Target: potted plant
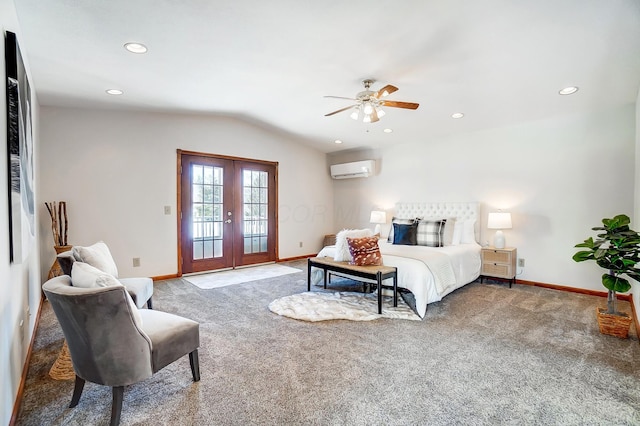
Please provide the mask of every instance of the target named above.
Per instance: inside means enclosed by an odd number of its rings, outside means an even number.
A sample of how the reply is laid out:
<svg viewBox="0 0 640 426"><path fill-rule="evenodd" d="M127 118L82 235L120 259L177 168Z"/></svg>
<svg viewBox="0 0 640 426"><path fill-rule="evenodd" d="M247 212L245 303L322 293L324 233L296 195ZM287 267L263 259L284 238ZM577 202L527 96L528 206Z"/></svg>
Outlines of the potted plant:
<svg viewBox="0 0 640 426"><path fill-rule="evenodd" d="M603 226L591 228L597 232L595 241L591 236L583 242L574 247L587 249L573 254L573 261L580 262L592 259L601 267L609 272L602 275L602 283L608 290L607 310L598 307L596 311L601 333L608 334L623 338L627 337L632 317L625 313L617 311L617 292L628 292L632 285L622 275L640 281L640 269L636 268L636 264L640 261L640 234L629 227L630 219L627 215L618 215L611 219L607 218L602 220Z"/></svg>

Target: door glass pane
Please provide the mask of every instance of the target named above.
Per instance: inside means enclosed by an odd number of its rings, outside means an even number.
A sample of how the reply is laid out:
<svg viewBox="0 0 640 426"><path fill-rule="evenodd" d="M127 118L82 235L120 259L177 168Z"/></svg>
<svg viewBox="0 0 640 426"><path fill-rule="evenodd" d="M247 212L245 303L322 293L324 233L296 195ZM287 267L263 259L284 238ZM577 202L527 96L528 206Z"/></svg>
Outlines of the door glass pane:
<svg viewBox="0 0 640 426"><path fill-rule="evenodd" d="M222 247L222 240L223 218L222 213L223 193L222 189L223 181L223 167L218 167L194 164L191 171L192 181L192 204L193 260L209 259L223 256Z"/></svg>
<svg viewBox="0 0 640 426"><path fill-rule="evenodd" d="M244 253L246 254L267 252L268 222L268 218L266 213L268 210L268 173L263 171L244 169L242 174L243 198L243 220L244 242Z"/></svg>

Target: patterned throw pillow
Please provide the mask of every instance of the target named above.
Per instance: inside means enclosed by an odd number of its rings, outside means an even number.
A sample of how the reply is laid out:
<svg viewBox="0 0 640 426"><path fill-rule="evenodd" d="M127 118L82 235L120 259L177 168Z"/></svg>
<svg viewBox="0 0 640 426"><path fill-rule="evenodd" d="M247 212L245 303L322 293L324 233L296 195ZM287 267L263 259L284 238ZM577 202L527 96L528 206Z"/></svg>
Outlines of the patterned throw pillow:
<svg viewBox="0 0 640 426"><path fill-rule="evenodd" d="M350 264L359 266L374 265L382 265L382 256L379 249L378 242L378 237L373 237L353 238L347 237L348 246L353 259Z"/></svg>
<svg viewBox="0 0 640 426"><path fill-rule="evenodd" d="M373 234L373 230L366 228L364 229L346 229L339 232L336 236L335 250L334 259L336 261L351 261L352 259L347 241L347 237L354 238L371 237Z"/></svg>
<svg viewBox="0 0 640 426"><path fill-rule="evenodd" d="M444 247L444 232L447 219L443 219L441 220L421 220L418 222L417 233L417 245L433 247Z"/></svg>
<svg viewBox="0 0 640 426"><path fill-rule="evenodd" d="M393 223L394 234L393 245L417 245L417 232L418 222L411 224L403 224Z"/></svg>

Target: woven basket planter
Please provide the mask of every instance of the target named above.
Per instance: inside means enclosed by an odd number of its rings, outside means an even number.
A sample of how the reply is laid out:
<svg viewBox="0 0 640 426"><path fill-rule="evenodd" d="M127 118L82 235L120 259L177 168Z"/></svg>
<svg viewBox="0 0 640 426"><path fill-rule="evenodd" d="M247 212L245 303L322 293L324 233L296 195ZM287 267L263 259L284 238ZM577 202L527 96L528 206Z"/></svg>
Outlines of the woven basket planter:
<svg viewBox="0 0 640 426"><path fill-rule="evenodd" d="M619 315L607 314L605 308L596 308L596 313L600 331L603 334L611 335L620 338L624 339L628 338L631 321L631 317L627 314Z"/></svg>

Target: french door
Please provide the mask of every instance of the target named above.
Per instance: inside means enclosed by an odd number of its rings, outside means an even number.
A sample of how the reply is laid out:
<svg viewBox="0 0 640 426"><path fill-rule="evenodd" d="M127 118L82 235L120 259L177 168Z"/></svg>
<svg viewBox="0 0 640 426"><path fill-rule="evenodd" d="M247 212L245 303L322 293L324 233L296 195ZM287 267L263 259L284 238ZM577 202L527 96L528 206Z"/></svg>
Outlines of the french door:
<svg viewBox="0 0 640 426"><path fill-rule="evenodd" d="M237 267L273 261L277 259L276 186L277 163L202 154L178 150L179 194L179 274Z"/></svg>

